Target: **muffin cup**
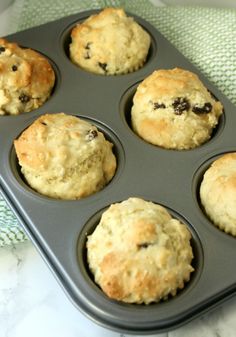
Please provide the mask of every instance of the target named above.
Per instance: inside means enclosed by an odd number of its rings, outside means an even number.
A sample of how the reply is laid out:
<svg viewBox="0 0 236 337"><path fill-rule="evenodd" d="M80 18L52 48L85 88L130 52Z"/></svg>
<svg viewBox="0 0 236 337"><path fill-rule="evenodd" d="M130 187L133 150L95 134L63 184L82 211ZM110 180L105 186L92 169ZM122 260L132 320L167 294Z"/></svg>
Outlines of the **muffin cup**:
<svg viewBox="0 0 236 337"><path fill-rule="evenodd" d="M142 68L154 58L157 52L157 48L155 39L153 36L152 27L148 23L143 21L142 18L140 18L132 14L128 15L134 17L135 21L139 23L139 25L143 28L149 33L151 41L150 40L150 45L146 59L144 60L134 67L130 67L127 71L119 74L113 74L106 75L112 77L116 76L120 76L136 72L137 71ZM64 52L66 57L67 57L69 62L76 68L78 68L82 71L88 72L93 75L98 76L105 76L103 75L91 72L82 68L71 60L70 55L69 47L72 41L71 37L71 33L73 29L76 25L81 23L87 19L88 19L92 12L94 15L97 11L87 11L89 12L85 12L84 17L79 20L77 20L68 26L63 32L61 37L62 39Z"/></svg>

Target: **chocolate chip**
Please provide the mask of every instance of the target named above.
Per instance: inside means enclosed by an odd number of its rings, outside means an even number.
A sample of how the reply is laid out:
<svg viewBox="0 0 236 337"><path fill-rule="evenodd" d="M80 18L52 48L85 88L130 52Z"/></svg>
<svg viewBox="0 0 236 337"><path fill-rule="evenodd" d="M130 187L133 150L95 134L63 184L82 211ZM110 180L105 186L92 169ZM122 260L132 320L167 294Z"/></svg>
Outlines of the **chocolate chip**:
<svg viewBox="0 0 236 337"><path fill-rule="evenodd" d="M150 245L147 243L141 243L143 244L138 244L138 247L141 248L146 248Z"/></svg>
<svg viewBox="0 0 236 337"><path fill-rule="evenodd" d="M90 45L93 43L89 42L88 42L85 47L85 49L89 50L90 49Z"/></svg>
<svg viewBox="0 0 236 337"><path fill-rule="evenodd" d="M3 52L5 52L5 47L1 46L0 47L0 54Z"/></svg>
<svg viewBox="0 0 236 337"><path fill-rule="evenodd" d="M202 106L196 106L198 105L193 106L192 111L197 114L201 114L210 113L212 110L212 104L209 102L206 103Z"/></svg>
<svg viewBox="0 0 236 337"><path fill-rule="evenodd" d="M142 249L142 248L146 249L147 248L151 245L153 245L153 243L144 242L144 243L139 244L137 245L138 249Z"/></svg>
<svg viewBox="0 0 236 337"><path fill-rule="evenodd" d="M18 67L15 65L12 66L12 71L15 71L13 72L17 71Z"/></svg>
<svg viewBox="0 0 236 337"><path fill-rule="evenodd" d="M40 122L41 124L46 126L47 124L48 123L42 122Z"/></svg>
<svg viewBox="0 0 236 337"><path fill-rule="evenodd" d="M92 43L93 42L88 42L85 47L86 51L86 53L84 57L84 59L90 59L91 58L90 51L90 47Z"/></svg>
<svg viewBox="0 0 236 337"><path fill-rule="evenodd" d="M154 110L162 108L166 108L165 104L163 103L154 102L153 104L154 106Z"/></svg>
<svg viewBox="0 0 236 337"><path fill-rule="evenodd" d="M185 111L189 110L190 106L190 105L187 99L183 97L179 97L177 98L176 98L172 105L174 109L174 111L176 115L180 115Z"/></svg>
<svg viewBox="0 0 236 337"><path fill-rule="evenodd" d="M88 141L90 141L97 137L98 136L98 132L95 130L89 130L86 137Z"/></svg>
<svg viewBox="0 0 236 337"><path fill-rule="evenodd" d="M91 58L89 53L88 51L84 57L84 59L90 59Z"/></svg>
<svg viewBox="0 0 236 337"><path fill-rule="evenodd" d="M107 66L107 63L104 63L98 62L99 67L103 69L105 73L106 71L107 73L107 68L106 70Z"/></svg>
<svg viewBox="0 0 236 337"><path fill-rule="evenodd" d="M29 96L25 94L21 94L19 97L19 100L23 103L27 103L30 99L30 97Z"/></svg>

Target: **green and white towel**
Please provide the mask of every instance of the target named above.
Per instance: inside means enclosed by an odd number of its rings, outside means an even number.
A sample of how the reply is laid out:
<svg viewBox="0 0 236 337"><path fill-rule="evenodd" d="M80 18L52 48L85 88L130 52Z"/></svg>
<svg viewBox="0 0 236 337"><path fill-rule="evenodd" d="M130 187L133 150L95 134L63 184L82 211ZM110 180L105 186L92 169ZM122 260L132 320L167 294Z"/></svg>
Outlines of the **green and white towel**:
<svg viewBox="0 0 236 337"><path fill-rule="evenodd" d="M48 0L18 0L16 2L11 24L11 32L21 30L57 19L61 17L76 13L84 10L100 8L109 6L122 7L126 10L142 17L152 24L173 44L235 104L236 102L236 9L224 9L200 7L180 7L176 6L168 7L156 7L151 2L144 0L130 0L124 1L114 0L106 1L98 0L94 1L70 0L65 1L57 0L52 1ZM24 241L27 237L17 223L16 219L0 196L0 246L2 245Z"/></svg>

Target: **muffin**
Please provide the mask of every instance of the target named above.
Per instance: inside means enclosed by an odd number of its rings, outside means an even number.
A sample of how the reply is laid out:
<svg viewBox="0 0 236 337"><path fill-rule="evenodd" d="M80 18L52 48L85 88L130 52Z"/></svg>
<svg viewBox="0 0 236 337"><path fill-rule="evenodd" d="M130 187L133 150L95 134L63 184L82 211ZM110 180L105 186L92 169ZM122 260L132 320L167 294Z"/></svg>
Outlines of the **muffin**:
<svg viewBox="0 0 236 337"><path fill-rule="evenodd" d="M132 18L127 16L123 9L113 8L106 8L99 13L91 16L82 23L75 26L71 32L70 57L75 64L90 72L103 75L108 75L123 74L132 72L142 67L146 60L148 53L151 39L148 33Z"/></svg>
<svg viewBox="0 0 236 337"><path fill-rule="evenodd" d="M160 70L155 71L140 83L136 91L133 100L133 104L131 112L131 121L133 130L142 138L146 141L155 145L168 149L172 149L181 150L194 148L206 142L211 136L213 130L217 124L223 111L222 104L214 98L202 83L196 74L180 68L174 68L176 69Z"/></svg>
<svg viewBox="0 0 236 337"><path fill-rule="evenodd" d="M29 112L41 106L49 97L53 88L55 81L55 75L51 65L46 58L37 52L31 49L21 47L17 44L8 42L4 39L0 38L0 115L17 115L24 112Z"/></svg>
<svg viewBox="0 0 236 337"><path fill-rule="evenodd" d="M165 299L170 295L175 296L178 289L184 287L184 283L190 279L190 275L193 270L191 263L193 256L192 248L190 243L191 235L186 226L176 219L172 218L165 208L157 204L138 198L128 198L130 199L112 205L104 212L98 225L93 233L88 236L87 245L87 258L90 270L94 276L95 281L101 288L108 297L122 302L141 304L142 303L147 304Z"/></svg>
<svg viewBox="0 0 236 337"><path fill-rule="evenodd" d="M103 133L99 132L95 126L80 118L62 113L55 114L46 114L40 117L22 133L18 139L14 141L14 145L21 169L23 175L28 183L33 189L46 196L58 199L79 199L90 195L102 189L113 177L116 169L116 159L112 151L112 143L106 140Z"/></svg>
<svg viewBox="0 0 236 337"><path fill-rule="evenodd" d="M213 223L222 230L236 237L236 152L222 155L221 157L215 160L205 173L200 186L200 199L206 213Z"/></svg>

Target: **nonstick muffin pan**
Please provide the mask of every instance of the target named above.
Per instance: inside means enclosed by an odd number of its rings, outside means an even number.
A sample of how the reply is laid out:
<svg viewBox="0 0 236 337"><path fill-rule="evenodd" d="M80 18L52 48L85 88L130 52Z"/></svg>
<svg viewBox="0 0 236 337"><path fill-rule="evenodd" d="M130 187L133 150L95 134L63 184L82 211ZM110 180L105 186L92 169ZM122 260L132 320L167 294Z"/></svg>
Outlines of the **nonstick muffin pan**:
<svg viewBox="0 0 236 337"><path fill-rule="evenodd" d="M70 41L70 32L73 26L97 11L88 11L74 15L34 28L5 37L10 41L14 41L23 46L32 48L46 56L50 61L56 73L56 84L50 99L37 110L17 116L0 116L0 151L1 155L0 168L0 186L3 195L13 210L21 224L76 307L96 323L113 330L131 334L149 334L167 331L181 325L214 307L236 293L236 283L235 263L236 257L236 239L215 227L204 213L199 202L199 187L203 174L213 160L224 153L236 151L235 131L236 117L235 106L213 85L151 25L137 16L132 16L151 34L152 42L147 62L142 69L130 74L115 76L105 76L89 73L72 64L68 57L68 48ZM190 280L180 292L174 297L156 304L146 305L126 304L109 299L94 282L87 265L85 244L87 235L91 233L96 226L102 213L110 204L124 200L132 196L140 197L162 205L168 209L173 216L186 223L192 234L192 245L194 253L193 265L195 269ZM21 174L13 146L13 140L41 114L63 112L83 118L96 125L114 145L114 152L117 158L118 166L114 178L103 190L84 199L69 201L50 199L35 192L26 184ZM224 113L210 140L196 149L180 151L162 149L143 141L130 128L130 112L132 104L132 98L139 83L156 69L180 67L197 73L204 84L224 105Z"/></svg>

